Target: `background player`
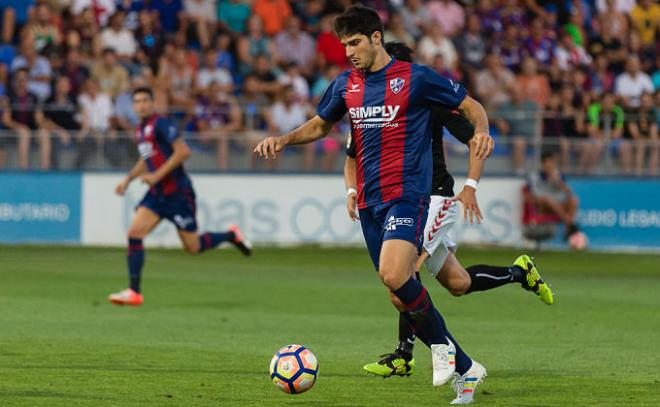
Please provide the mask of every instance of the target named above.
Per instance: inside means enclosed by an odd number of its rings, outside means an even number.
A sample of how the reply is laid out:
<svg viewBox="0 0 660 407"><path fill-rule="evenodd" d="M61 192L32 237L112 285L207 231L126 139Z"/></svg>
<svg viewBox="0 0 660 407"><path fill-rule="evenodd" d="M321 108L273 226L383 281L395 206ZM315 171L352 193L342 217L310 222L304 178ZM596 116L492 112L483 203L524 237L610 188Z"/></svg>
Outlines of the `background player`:
<svg viewBox="0 0 660 407"><path fill-rule="evenodd" d="M397 299L394 303L412 324L417 335L431 348L433 360L433 385L443 385L457 372L462 382L470 385L472 390L486 375L485 368L468 357L448 331L440 314L434 306L428 292L414 276L415 264L422 242L422 233L428 209L428 199L431 186L430 106L435 103L462 110L475 125L477 141L476 157L484 159L492 152L493 142L488 133L488 121L482 105L467 96L465 89L459 84L451 82L426 67L393 60L383 48L383 25L375 11L361 6L352 6L336 19L334 28L355 68L341 74L328 87L320 102L315 116L297 129L282 137L268 137L255 148L255 152L267 159L273 158L288 145L311 143L327 135L336 122L349 112L357 149L358 205L363 232L371 258L383 282ZM453 403L464 403L469 400L460 397L463 391L462 385Z"/></svg>
<svg viewBox="0 0 660 407"><path fill-rule="evenodd" d="M471 224L476 219L479 223L482 218L476 199L476 187L482 173L484 161L472 154L476 145L474 138L474 128L468 120L457 112L436 104L432 109L432 132L433 178L429 214L424 232L424 249L416 264L417 271L425 261L428 270L448 291L457 296L498 287L502 285L516 282L521 284L523 288L534 291L546 304L552 304L553 300L552 293L540 276L532 260L526 255L520 256L511 267L480 265L463 268L455 257L456 246L450 233L456 218L456 201L463 202L466 220L469 215ZM380 361L365 365L363 369L370 373L386 377L393 375L411 375L415 366L412 357L415 335L404 315L400 314L399 321L399 344L394 352L382 356ZM447 169L444 156L443 137L444 127L460 141L469 146L470 151L468 173L468 181L459 195L453 198L454 181ZM355 163L356 151L355 144L351 136L347 147L344 174L347 191L347 209L352 220L357 220L356 163ZM391 42L385 45L386 51L396 59L406 62L412 62L414 52L403 43Z"/></svg>
<svg viewBox="0 0 660 407"><path fill-rule="evenodd" d="M175 225L184 248L189 254L196 254L218 246L221 242L228 241L235 245L244 255L249 256L251 252L251 243L243 238L240 229L235 225L230 226L229 230L221 233L209 232L198 235L197 230L195 193L191 182L183 167L183 162L190 157L191 151L175 127L167 120L154 112L153 92L148 88L138 88L133 93L133 107L141 121L136 132L136 140L141 157L124 180L117 185L116 190L117 195L123 195L132 180L138 177L151 187L138 206L128 233L128 260L129 288L110 295L109 299L112 303L120 305L140 305L144 302L140 287L144 256L143 240L157 225L163 217Z"/></svg>

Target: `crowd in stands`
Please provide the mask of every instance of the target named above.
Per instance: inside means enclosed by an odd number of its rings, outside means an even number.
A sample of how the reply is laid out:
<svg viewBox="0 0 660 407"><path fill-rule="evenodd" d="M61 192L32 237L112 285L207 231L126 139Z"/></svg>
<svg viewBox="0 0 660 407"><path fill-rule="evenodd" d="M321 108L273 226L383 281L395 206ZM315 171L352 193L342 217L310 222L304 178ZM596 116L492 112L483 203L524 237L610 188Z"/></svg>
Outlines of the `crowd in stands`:
<svg viewBox="0 0 660 407"><path fill-rule="evenodd" d="M342 45L332 31L332 18L354 2L343 0L0 0L0 169L5 166L7 151L16 151L19 168L30 168L30 150L38 151L39 169L57 168L60 149L75 148L74 168L85 168L89 157L98 150L112 166L124 166L135 157L129 137L138 121L131 108L131 89L145 85L153 87L158 110L175 120L182 131L198 136L190 143L216 156L218 169L227 169L232 148L247 149L266 134L281 134L298 126L315 113L313 108L332 79L348 66ZM452 79L462 82L486 107L492 119L492 132L512 159L512 171L524 172L530 145L540 137L554 147L564 168L576 161L576 170L587 175L597 170L604 154L613 154L626 175L657 175L660 147L657 142L660 117L660 6L654 0L428 0L365 0L361 3L377 10L385 23L385 41L401 41L416 50L416 59ZM333 168L349 128L343 122L328 138L303 150L304 169Z"/></svg>

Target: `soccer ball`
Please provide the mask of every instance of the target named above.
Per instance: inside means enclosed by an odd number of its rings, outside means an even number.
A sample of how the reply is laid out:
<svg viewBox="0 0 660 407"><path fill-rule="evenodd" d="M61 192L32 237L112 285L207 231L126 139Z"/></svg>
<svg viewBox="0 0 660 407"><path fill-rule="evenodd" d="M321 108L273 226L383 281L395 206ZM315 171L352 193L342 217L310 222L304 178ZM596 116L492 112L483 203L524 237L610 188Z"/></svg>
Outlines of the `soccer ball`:
<svg viewBox="0 0 660 407"><path fill-rule="evenodd" d="M318 363L314 354L308 349L300 345L292 344L283 347L276 352L271 361L270 366L270 376L275 386L286 393L293 394L303 393L313 387L318 374Z"/></svg>
<svg viewBox="0 0 660 407"><path fill-rule="evenodd" d="M579 231L574 233L569 237L568 242L571 249L580 251L586 249L588 243L588 239L586 235L582 232Z"/></svg>

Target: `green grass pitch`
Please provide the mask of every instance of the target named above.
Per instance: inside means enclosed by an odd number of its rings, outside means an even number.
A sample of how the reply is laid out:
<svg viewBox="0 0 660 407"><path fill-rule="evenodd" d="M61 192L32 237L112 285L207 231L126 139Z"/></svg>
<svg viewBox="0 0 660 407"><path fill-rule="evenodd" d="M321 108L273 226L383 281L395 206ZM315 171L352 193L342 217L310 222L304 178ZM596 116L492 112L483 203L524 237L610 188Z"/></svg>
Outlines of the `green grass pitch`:
<svg viewBox="0 0 660 407"><path fill-rule="evenodd" d="M370 265L365 249L258 249L250 260L231 250L220 250L193 258L174 250L147 250L143 286L145 305L139 308L120 308L107 303L106 294L126 286L124 249L1 246L0 251L0 406L446 406L454 396L449 387L434 388L431 384L430 352L420 343L416 348L417 372L410 378L379 379L362 374L361 366L396 345L396 314ZM469 354L488 368L489 378L477 389L477 406L660 406L660 256L646 255L547 252L535 255L542 272L557 292L555 306L548 307L516 285L455 299L429 278L423 278L451 330ZM274 388L267 375L270 358L280 346L296 342L311 348L320 361L320 375L314 388L305 394L289 396ZM465 265L479 263L510 264L517 254L510 250L462 248L458 256Z"/></svg>

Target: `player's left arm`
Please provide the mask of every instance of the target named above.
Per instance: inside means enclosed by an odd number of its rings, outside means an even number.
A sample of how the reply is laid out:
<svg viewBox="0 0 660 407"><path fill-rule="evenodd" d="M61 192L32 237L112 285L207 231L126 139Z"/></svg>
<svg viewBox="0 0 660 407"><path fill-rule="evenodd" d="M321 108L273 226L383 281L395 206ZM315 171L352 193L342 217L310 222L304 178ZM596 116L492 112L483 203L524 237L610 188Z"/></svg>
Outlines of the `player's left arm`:
<svg viewBox="0 0 660 407"><path fill-rule="evenodd" d="M470 145L470 156L474 155L478 159L487 159L492 153L494 146L494 140L489 134L489 121L485 110L479 102L467 95L457 109L474 125L474 135L471 140Z"/></svg>

